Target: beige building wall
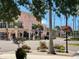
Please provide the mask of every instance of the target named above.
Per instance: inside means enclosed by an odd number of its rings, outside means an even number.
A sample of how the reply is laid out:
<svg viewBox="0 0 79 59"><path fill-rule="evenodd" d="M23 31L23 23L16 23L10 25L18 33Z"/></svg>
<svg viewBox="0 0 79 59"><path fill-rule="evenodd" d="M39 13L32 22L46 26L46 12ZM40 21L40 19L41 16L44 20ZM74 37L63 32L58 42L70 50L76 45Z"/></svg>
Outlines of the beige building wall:
<svg viewBox="0 0 79 59"><path fill-rule="evenodd" d="M18 37L18 31L22 33L24 31L26 31L30 33L32 32L32 24L39 24L39 23L34 16L31 15L27 13L22 12L18 19L21 23L22 21L23 28L8 28L8 34L9 38L11 38L11 34L14 33L15 33L16 37ZM0 28L0 32L6 32L7 31L6 28ZM47 29L45 25L43 26L44 28L44 34L48 31L45 29Z"/></svg>
<svg viewBox="0 0 79 59"><path fill-rule="evenodd" d="M31 15L27 13L23 13L22 11L20 18L19 16L19 21L21 21L23 25L23 28L27 30L27 31L31 31L32 29L32 24L38 24L39 23L34 16Z"/></svg>

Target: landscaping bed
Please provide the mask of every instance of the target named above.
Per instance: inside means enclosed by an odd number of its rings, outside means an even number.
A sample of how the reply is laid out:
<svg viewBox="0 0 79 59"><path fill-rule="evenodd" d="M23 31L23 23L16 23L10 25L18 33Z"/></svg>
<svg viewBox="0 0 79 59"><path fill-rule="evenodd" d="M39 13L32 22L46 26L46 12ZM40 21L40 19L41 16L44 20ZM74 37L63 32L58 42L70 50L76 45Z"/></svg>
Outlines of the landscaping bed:
<svg viewBox="0 0 79 59"><path fill-rule="evenodd" d="M79 41L79 38L69 38L71 39L67 39L69 41ZM66 39L64 40L65 42L66 40Z"/></svg>
<svg viewBox="0 0 79 59"><path fill-rule="evenodd" d="M69 38L71 39L67 39L70 41L79 41L79 38Z"/></svg>
<svg viewBox="0 0 79 59"><path fill-rule="evenodd" d="M71 46L79 46L79 44L68 44Z"/></svg>

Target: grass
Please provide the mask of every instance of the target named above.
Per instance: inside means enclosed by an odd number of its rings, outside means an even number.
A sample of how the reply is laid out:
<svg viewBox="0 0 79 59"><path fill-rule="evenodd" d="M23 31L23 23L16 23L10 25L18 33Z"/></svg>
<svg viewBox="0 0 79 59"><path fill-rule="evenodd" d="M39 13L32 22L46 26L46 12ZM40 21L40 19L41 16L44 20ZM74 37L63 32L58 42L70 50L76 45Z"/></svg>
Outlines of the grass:
<svg viewBox="0 0 79 59"><path fill-rule="evenodd" d="M68 44L71 46L79 46L79 44Z"/></svg>
<svg viewBox="0 0 79 59"><path fill-rule="evenodd" d="M55 47L53 47L57 50L55 51L58 52L64 53L65 51L65 47L62 45L55 45Z"/></svg>
<svg viewBox="0 0 79 59"><path fill-rule="evenodd" d="M69 40L79 41L79 38L72 38Z"/></svg>
<svg viewBox="0 0 79 59"><path fill-rule="evenodd" d="M79 41L79 38L69 38L71 39L67 39L69 41ZM66 41L66 39L64 40Z"/></svg>

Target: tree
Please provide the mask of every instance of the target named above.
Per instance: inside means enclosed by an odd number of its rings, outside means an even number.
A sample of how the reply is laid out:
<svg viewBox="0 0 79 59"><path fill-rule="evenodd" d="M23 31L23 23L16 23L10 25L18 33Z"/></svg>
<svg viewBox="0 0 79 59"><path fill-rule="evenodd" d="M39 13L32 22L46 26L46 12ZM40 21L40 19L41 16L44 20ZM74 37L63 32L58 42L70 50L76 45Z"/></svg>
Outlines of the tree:
<svg viewBox="0 0 79 59"><path fill-rule="evenodd" d="M59 26L58 26L55 27L59 32L60 28Z"/></svg>
<svg viewBox="0 0 79 59"><path fill-rule="evenodd" d="M54 30L55 28L55 13L54 16L54 22L53 20L54 26Z"/></svg>
<svg viewBox="0 0 79 59"><path fill-rule="evenodd" d="M79 34L79 19L78 21L78 36Z"/></svg>
<svg viewBox="0 0 79 59"><path fill-rule="evenodd" d="M3 0L5 1L1 0L0 1L0 20L2 20L8 22L16 20L18 18L18 14L19 16L20 14L19 8L18 8L16 3L12 0Z"/></svg>
<svg viewBox="0 0 79 59"><path fill-rule="evenodd" d="M39 24L35 25L37 24L32 24L32 28L36 33L37 31L38 36L39 34L39 39L41 39L41 33L43 29L43 26Z"/></svg>
<svg viewBox="0 0 79 59"><path fill-rule="evenodd" d="M36 24L32 24L32 29L37 29L38 26Z"/></svg>
<svg viewBox="0 0 79 59"><path fill-rule="evenodd" d="M45 1L46 0L32 0L32 8L30 8L30 11L32 11L32 13L37 19L41 24L42 17L43 18L44 18L46 13L45 8L46 10Z"/></svg>
<svg viewBox="0 0 79 59"><path fill-rule="evenodd" d="M73 38L75 38L75 17L74 15L72 21L73 19Z"/></svg>
<svg viewBox="0 0 79 59"><path fill-rule="evenodd" d="M17 5L14 0L3 0L5 1L1 0L0 1L0 21L7 22L7 26L6 24L7 28L6 26L7 32L7 36L8 34L8 25L10 22L14 22L18 17L19 14L20 16L20 12L18 7L17 6ZM7 37L7 39L8 39L8 38Z"/></svg>
<svg viewBox="0 0 79 59"><path fill-rule="evenodd" d="M36 17L37 21L39 21L40 25L43 17L44 18L46 13L45 8L46 10L45 0L32 0L32 3L29 5L31 5L30 10L35 17ZM39 36L41 40L41 32L39 32ZM39 29L39 31L40 31L40 30Z"/></svg>
<svg viewBox="0 0 79 59"><path fill-rule="evenodd" d="M31 1L27 0L18 0L20 6L21 5L25 7L30 11L31 11L32 15L36 17L36 19L39 23L40 25L43 17L44 18L46 13L45 9L46 10L45 0L29 0ZM40 35L41 37L41 32L39 33Z"/></svg>
<svg viewBox="0 0 79 59"><path fill-rule="evenodd" d="M19 0L19 4L24 6L29 10L30 10L32 14L36 17L37 20L41 23L42 18L44 18L46 13L45 8L46 10L45 0L30 0L32 1L26 0Z"/></svg>
<svg viewBox="0 0 79 59"><path fill-rule="evenodd" d="M52 37L52 11L53 1L51 0L47 0L49 8L49 30L50 28L49 33L49 53L52 54L56 54L54 49Z"/></svg>
<svg viewBox="0 0 79 59"><path fill-rule="evenodd" d="M19 0L20 4L23 5L29 8L29 9L39 22L41 22L42 18L44 18L47 10L49 10L49 27L50 29L49 34L50 32L49 37L49 41L50 39L49 46L49 53L54 54L55 54L54 47L53 47L52 34L52 12L53 0L31 0L31 2L28 0ZM30 7L28 7L28 6L29 6Z"/></svg>
<svg viewBox="0 0 79 59"><path fill-rule="evenodd" d="M62 13L66 18L66 28L68 25L68 17L71 15L75 15L75 14L77 11L77 6L79 3L79 1L77 0L72 0L74 1L70 0L54 0L56 7L56 9L58 13ZM68 53L68 42L67 38L68 38L67 34L68 34L66 30L66 53Z"/></svg>

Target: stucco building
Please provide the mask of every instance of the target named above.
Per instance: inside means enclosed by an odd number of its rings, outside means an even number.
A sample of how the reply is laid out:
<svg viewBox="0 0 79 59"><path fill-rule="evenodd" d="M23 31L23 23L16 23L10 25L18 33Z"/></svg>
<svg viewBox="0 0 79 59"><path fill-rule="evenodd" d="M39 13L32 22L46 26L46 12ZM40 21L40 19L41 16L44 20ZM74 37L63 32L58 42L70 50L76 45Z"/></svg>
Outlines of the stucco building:
<svg viewBox="0 0 79 59"><path fill-rule="evenodd" d="M29 32L27 33L32 33L32 24L39 24L39 23L34 16L24 12L22 12L17 21L18 23L17 22L18 26L14 26L16 25L12 22L11 23L7 25L7 22L5 22L1 21L0 24L0 39L5 39L6 38L6 34L8 34L8 38L11 39L11 36L14 32L17 38L19 35L17 34L22 33L25 31ZM44 25L44 29L46 32L46 27ZM30 37L30 34L29 35Z"/></svg>

